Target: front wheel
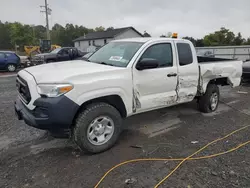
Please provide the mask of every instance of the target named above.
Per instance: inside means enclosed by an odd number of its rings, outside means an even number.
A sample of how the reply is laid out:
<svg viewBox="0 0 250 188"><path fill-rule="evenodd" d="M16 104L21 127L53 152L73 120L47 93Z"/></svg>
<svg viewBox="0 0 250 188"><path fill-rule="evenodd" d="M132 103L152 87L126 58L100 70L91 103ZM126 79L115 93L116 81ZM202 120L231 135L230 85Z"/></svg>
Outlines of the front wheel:
<svg viewBox="0 0 250 188"><path fill-rule="evenodd" d="M7 66L7 70L10 72L15 72L16 70L16 66L13 64L8 64Z"/></svg>
<svg viewBox="0 0 250 188"><path fill-rule="evenodd" d="M208 113L216 111L218 107L220 96L219 89L217 85L213 84L209 84L207 87L206 93L198 99L199 104L199 108L201 112Z"/></svg>
<svg viewBox="0 0 250 188"><path fill-rule="evenodd" d="M81 149L90 153L99 153L109 149L115 144L118 139L122 129L122 119L120 114L117 109L110 105L106 103L95 103L90 105L79 114L75 122L75 125L73 129L73 138L76 143Z"/></svg>

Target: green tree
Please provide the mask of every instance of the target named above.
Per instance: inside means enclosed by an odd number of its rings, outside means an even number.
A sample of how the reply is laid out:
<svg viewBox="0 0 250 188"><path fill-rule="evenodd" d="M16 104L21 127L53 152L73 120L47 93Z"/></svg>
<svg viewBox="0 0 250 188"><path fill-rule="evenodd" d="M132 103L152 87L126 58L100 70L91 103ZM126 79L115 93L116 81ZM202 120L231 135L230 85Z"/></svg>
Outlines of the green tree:
<svg viewBox="0 0 250 188"><path fill-rule="evenodd" d="M28 25L24 25L18 22L15 22L10 24L10 42L12 45L13 46L17 45L21 47L21 48L25 45L36 45L34 44L35 42L33 32L33 31L32 27Z"/></svg>
<svg viewBox="0 0 250 188"><path fill-rule="evenodd" d="M106 30L106 31L113 30L114 30L114 27L108 27Z"/></svg>
<svg viewBox="0 0 250 188"><path fill-rule="evenodd" d="M239 32L235 38L234 40L234 44L237 45L243 45L246 41L242 36L240 32Z"/></svg>
<svg viewBox="0 0 250 188"><path fill-rule="evenodd" d="M204 40L202 39L197 39L196 42L196 47L204 47Z"/></svg>
<svg viewBox="0 0 250 188"><path fill-rule="evenodd" d="M195 39L192 37L190 37L186 36L188 37L183 37L183 39L186 39L191 41L195 47L203 47L204 46L204 42L203 39Z"/></svg>
<svg viewBox="0 0 250 188"><path fill-rule="evenodd" d="M102 26L98 26L100 27L96 27L95 30L96 31L105 31L105 28Z"/></svg>
<svg viewBox="0 0 250 188"><path fill-rule="evenodd" d="M195 47L196 45L196 39L193 38L193 37L189 37L187 36L182 38L188 40L192 42Z"/></svg>
<svg viewBox="0 0 250 188"><path fill-rule="evenodd" d="M10 24L8 22L4 23L3 24L0 20L0 49L5 50L10 49L14 49L14 47L10 42L11 39L10 34Z"/></svg>
<svg viewBox="0 0 250 188"><path fill-rule="evenodd" d="M65 34L66 36L65 28L59 24L54 24L53 28L52 26L51 36L51 40L53 44L55 44L59 45L64 46L65 42L64 43L65 39Z"/></svg>
<svg viewBox="0 0 250 188"><path fill-rule="evenodd" d="M246 45L250 45L250 37L249 37L244 44Z"/></svg>
<svg viewBox="0 0 250 188"><path fill-rule="evenodd" d="M205 46L221 46L230 45L234 45L235 38L235 34L231 31L230 30L223 27L218 31L215 31L215 32L205 36L204 38L204 42Z"/></svg>

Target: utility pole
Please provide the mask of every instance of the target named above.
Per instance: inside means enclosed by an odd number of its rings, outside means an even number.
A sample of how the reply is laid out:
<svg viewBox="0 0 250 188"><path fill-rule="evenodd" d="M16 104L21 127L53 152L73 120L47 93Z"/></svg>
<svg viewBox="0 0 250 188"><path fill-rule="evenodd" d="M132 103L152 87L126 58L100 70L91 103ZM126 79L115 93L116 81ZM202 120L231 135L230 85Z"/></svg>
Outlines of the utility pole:
<svg viewBox="0 0 250 188"><path fill-rule="evenodd" d="M45 0L45 6L39 6L45 10L43 10L40 12L45 13L46 17L46 26L47 36L47 40L50 40L50 35L49 24L49 20L48 16L51 15L51 11L52 11L48 6L47 0Z"/></svg>

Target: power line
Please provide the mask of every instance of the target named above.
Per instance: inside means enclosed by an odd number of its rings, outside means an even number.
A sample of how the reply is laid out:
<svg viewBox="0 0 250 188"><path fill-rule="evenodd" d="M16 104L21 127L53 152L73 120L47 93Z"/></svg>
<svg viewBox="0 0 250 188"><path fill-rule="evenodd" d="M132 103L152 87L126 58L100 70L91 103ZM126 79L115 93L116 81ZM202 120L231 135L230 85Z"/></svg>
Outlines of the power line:
<svg viewBox="0 0 250 188"><path fill-rule="evenodd" d="M45 6L39 6L45 10L43 10L39 12L45 13L46 17L46 26L47 40L50 40L50 34L49 25L49 21L48 16L51 15L52 9L50 9L48 5L47 0L45 0Z"/></svg>

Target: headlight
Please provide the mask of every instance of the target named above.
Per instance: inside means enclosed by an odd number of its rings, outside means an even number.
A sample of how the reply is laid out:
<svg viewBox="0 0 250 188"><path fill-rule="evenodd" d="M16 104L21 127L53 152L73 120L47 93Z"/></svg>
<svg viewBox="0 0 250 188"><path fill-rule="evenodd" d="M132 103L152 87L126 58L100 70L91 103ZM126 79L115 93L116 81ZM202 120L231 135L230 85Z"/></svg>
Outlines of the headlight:
<svg viewBox="0 0 250 188"><path fill-rule="evenodd" d="M72 90L73 89L73 85L69 84L41 84L37 85L37 90L40 95L43 95L49 97L57 97L66 93Z"/></svg>

